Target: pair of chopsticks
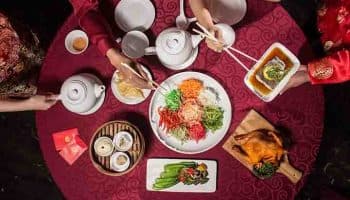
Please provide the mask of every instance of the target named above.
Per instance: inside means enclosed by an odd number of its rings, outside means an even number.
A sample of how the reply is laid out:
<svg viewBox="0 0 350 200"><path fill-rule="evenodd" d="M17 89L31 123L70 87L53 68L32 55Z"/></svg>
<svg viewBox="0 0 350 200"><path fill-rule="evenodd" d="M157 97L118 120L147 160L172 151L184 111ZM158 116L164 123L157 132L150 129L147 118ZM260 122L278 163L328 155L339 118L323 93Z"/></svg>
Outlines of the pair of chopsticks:
<svg viewBox="0 0 350 200"><path fill-rule="evenodd" d="M251 60L255 62L258 62L258 60L237 49L236 49L233 47L224 47L224 51L238 63L247 71L249 71L248 67L244 64L230 51L228 50L231 50ZM199 23L197 21L196 25L202 29L202 31L196 30L198 29L193 29L193 31L197 33L203 37L207 38L215 42L218 42L222 44L222 42L217 40L214 35L213 35L203 26Z"/></svg>
<svg viewBox="0 0 350 200"><path fill-rule="evenodd" d="M134 74L140 78L153 84L153 88L155 85L156 87L155 89L159 88L159 87L165 90L166 92L167 90L167 89L160 85L156 82L151 79L147 78L142 76L132 68L129 64L123 63L120 64L122 65L128 69ZM163 93L159 91L163 96L165 95Z"/></svg>

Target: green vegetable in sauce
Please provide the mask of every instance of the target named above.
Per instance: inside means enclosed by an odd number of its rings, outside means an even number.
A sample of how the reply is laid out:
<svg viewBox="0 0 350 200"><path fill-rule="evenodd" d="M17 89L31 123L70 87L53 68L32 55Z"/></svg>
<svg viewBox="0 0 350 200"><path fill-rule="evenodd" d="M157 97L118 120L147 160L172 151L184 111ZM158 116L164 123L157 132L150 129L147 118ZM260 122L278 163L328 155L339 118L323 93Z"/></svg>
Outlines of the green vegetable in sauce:
<svg viewBox="0 0 350 200"><path fill-rule="evenodd" d="M219 129L223 126L223 114L224 112L222 108L217 106L208 106L204 107L204 113L202 117L203 123L206 129L213 131L215 131Z"/></svg>
<svg viewBox="0 0 350 200"><path fill-rule="evenodd" d="M175 111L179 109L181 104L181 95L180 90L176 89L174 89L165 95L165 99L166 107L173 111Z"/></svg>

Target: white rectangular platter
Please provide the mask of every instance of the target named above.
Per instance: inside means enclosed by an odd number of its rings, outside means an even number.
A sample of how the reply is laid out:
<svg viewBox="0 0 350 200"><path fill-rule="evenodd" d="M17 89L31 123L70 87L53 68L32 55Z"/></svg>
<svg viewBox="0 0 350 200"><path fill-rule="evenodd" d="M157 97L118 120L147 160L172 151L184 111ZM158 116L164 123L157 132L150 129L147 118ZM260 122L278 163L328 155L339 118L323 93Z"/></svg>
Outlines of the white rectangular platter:
<svg viewBox="0 0 350 200"><path fill-rule="evenodd" d="M149 191L172 192L183 192L204 193L212 193L216 191L217 179L217 162L213 160L204 160L184 159L148 159L147 164L146 185L146 189ZM207 165L208 175L209 180L206 184L190 185L184 185L183 183L179 183L172 187L162 190L154 190L152 187L155 181L160 175L163 170L165 165L172 163L182 162L183 161L193 161L199 163L203 163Z"/></svg>

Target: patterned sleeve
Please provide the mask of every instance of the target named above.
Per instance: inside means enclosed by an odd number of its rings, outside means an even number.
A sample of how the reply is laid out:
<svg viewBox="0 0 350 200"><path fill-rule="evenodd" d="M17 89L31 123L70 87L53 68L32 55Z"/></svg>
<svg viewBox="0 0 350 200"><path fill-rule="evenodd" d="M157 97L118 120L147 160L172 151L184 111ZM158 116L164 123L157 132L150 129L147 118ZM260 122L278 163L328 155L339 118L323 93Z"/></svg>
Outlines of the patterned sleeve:
<svg viewBox="0 0 350 200"><path fill-rule="evenodd" d="M311 62L308 65L308 69L310 80L312 84L328 84L339 83L344 82L350 80L350 54L349 50L343 50L335 53L322 59Z"/></svg>
<svg viewBox="0 0 350 200"><path fill-rule="evenodd" d="M114 47L116 44L112 38L111 30L105 18L101 14L98 8L98 0L70 0L71 3L74 9L74 12L78 19L80 25L84 31L86 31L92 43L96 45L101 53L104 55L106 55L107 50Z"/></svg>

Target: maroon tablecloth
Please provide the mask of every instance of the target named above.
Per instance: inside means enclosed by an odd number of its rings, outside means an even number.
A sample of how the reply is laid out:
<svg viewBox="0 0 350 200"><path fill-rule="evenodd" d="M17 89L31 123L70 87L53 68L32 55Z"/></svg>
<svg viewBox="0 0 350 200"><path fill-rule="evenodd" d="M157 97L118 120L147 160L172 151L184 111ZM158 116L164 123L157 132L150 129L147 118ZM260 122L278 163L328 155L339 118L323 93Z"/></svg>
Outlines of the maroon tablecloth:
<svg viewBox="0 0 350 200"><path fill-rule="evenodd" d="M113 95L109 86L113 70L107 59L101 56L96 47L91 46L82 55L72 55L65 50L64 39L67 33L78 26L76 18L71 15L60 29L47 54L40 77L40 91L54 91L58 92L63 81L72 75L81 72L91 72L97 74L105 83L108 87L106 98L104 104L100 110L93 115L82 116L68 112L60 102L48 111L36 113L37 125L41 148L45 159L55 181L67 199L125 199L129 200L138 199L151 200L172 199L186 199L190 200L201 199L209 200L228 199L293 199L304 183L313 166L318 151L323 129L324 103L321 87L307 85L291 90L270 103L264 103L245 87L243 80L245 72L239 65L226 54L217 54L207 48L203 42L200 48L200 53L196 61L189 69L206 73L217 79L226 89L230 97L233 108L233 120L229 131L223 141L214 148L204 153L189 156L173 152L161 144L156 138L151 130L147 117L149 98L140 105L130 106L120 103ZM88 153L84 153L71 167L59 156L54 147L51 133L70 128L78 128L83 140L88 144L95 130L104 123L115 119L126 119L137 125L141 130L147 141L147 147L145 155L139 165L130 173L121 177L110 177L99 173L91 163ZM253 107L274 124L283 126L289 129L294 143L290 150L289 158L293 165L304 172L303 178L297 185L293 185L287 178L281 175L277 175L270 179L262 181L256 178L243 166L220 147L247 113ZM300 57L308 57L310 51L302 32L283 8L276 4L272 4L257 0L248 0L248 13L241 24L235 26L237 39L235 47L255 57L260 57L266 48L276 41L283 43L293 52ZM218 176L216 192L208 194L148 192L145 185L147 159L155 157L213 159L218 161ZM157 12L157 18L151 30L147 34L152 38L166 28L174 25L175 17L178 13L178 0L171 0L167 1L157 0L155 4ZM155 57L146 57L141 61L150 67L156 80L160 82L176 72L167 70L161 66ZM252 65L248 60L242 59L245 64Z"/></svg>

